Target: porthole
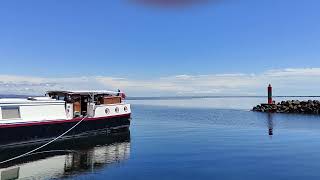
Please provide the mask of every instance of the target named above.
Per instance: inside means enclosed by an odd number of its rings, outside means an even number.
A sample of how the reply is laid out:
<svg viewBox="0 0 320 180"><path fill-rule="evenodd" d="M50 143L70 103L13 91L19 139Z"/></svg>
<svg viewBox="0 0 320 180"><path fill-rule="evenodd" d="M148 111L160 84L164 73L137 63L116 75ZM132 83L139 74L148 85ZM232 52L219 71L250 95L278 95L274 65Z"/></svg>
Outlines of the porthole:
<svg viewBox="0 0 320 180"><path fill-rule="evenodd" d="M125 112L129 111L128 110L127 106L125 106L124 109Z"/></svg>
<svg viewBox="0 0 320 180"><path fill-rule="evenodd" d="M119 108L117 106L115 109L116 114L117 113L119 113Z"/></svg>
<svg viewBox="0 0 320 180"><path fill-rule="evenodd" d="M107 114L111 113L110 112L110 111L107 107L105 110L106 115Z"/></svg>

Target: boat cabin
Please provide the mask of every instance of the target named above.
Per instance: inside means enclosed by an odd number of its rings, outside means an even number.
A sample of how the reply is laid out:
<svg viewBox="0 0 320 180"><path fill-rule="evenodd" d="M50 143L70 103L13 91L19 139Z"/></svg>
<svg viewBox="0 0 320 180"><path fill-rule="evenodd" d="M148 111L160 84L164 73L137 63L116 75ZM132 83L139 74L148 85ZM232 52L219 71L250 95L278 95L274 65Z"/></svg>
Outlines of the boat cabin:
<svg viewBox="0 0 320 180"><path fill-rule="evenodd" d="M45 97L32 97L25 99L19 99L15 98L9 99L8 98L0 99L0 123L24 122L29 121L39 121L71 119L85 117L96 118L108 116L113 116L131 113L130 105L123 102L123 92L105 91L48 91Z"/></svg>
<svg viewBox="0 0 320 180"><path fill-rule="evenodd" d="M88 115L92 109L90 106L103 105L109 105L120 104L122 103L122 99L121 92L103 91L50 91L46 94L53 99L66 101L65 102L67 106L66 109L71 111L73 115L73 117L82 117Z"/></svg>

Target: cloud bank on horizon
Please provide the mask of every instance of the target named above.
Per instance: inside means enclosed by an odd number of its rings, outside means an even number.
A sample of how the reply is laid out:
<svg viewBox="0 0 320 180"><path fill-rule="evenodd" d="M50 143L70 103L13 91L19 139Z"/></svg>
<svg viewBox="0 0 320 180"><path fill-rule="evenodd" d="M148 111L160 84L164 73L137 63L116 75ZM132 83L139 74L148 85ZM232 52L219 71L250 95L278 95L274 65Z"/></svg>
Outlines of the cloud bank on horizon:
<svg viewBox="0 0 320 180"><path fill-rule="evenodd" d="M186 75L181 75L148 79L133 79L114 77L99 76L81 77L50 78L40 77L31 77L11 75L0 75L0 94L14 94L37 95L42 95L48 90L99 90L103 89L112 90L120 89L124 91L130 96L187 96L224 95L265 95L266 86L270 83L274 86L274 95L320 95L320 68L286 68L288 69L270 70L266 71L260 74L241 74L243 73L231 74Z"/></svg>

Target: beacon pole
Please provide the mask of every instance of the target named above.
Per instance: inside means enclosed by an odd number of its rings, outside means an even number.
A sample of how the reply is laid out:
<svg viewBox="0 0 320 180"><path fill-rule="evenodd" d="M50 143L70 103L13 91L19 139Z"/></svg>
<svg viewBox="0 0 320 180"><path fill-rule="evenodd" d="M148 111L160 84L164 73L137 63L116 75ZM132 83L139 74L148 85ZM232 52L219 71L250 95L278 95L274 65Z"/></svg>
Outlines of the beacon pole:
<svg viewBox="0 0 320 180"><path fill-rule="evenodd" d="M268 89L268 104L273 104L272 97L272 87L270 83L267 89Z"/></svg>

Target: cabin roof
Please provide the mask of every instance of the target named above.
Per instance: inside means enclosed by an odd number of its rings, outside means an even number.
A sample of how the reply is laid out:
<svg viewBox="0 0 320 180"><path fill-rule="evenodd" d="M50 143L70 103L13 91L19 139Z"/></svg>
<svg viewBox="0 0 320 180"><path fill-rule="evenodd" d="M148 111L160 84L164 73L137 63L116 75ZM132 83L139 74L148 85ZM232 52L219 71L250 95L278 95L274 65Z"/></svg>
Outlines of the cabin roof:
<svg viewBox="0 0 320 180"><path fill-rule="evenodd" d="M47 93L55 93L60 94L81 95L94 95L105 94L109 94L114 95L112 94L122 93L120 92L114 91L98 90L78 90L74 91L70 90L70 91L68 90L64 90L66 91L47 91Z"/></svg>
<svg viewBox="0 0 320 180"><path fill-rule="evenodd" d="M35 103L64 103L64 101L53 99L46 97L32 97L34 98L29 98L25 99L21 98L6 98L0 99L0 104L18 104Z"/></svg>

